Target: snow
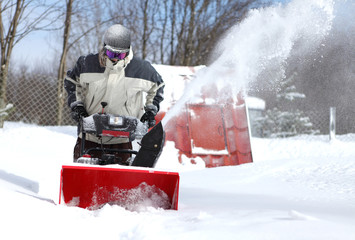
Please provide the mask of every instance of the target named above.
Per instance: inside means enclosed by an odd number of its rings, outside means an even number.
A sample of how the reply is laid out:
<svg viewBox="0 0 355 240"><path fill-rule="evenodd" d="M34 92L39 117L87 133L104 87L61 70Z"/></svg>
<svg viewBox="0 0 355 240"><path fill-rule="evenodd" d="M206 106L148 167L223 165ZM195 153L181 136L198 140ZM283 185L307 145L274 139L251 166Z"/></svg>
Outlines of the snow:
<svg viewBox="0 0 355 240"><path fill-rule="evenodd" d="M330 142L328 136L301 136L284 139L251 138L253 163L230 167L207 168L201 158L192 159L182 156L182 163L178 163L178 152L173 142L167 142L156 166L157 170L179 171L180 177L179 211L165 210L144 204L138 208L128 208L118 205L106 205L100 209L92 211L58 204L59 194L59 182L61 166L72 163L72 153L76 138L76 127L71 126L53 127L10 122L5 122L4 128L0 130L0 239L175 239L256 239L289 240L296 239L329 240L334 239L355 240L355 140L355 135L338 136ZM161 109L169 109L172 102L178 101L165 121L174 116L188 100L197 99L202 86L216 81L218 90L229 84L235 93L255 79L264 68L273 69L282 75L283 67L295 41L304 40L308 45L302 49L307 50L319 44L330 28L333 15L333 0L294 0L290 4L252 11L243 23L231 30L231 34L223 42L230 48L222 49L220 59L208 67L166 69L159 65L155 66L162 75L167 84L165 105ZM191 77L199 68L204 70L192 81ZM184 87L190 81L189 89Z"/></svg>
<svg viewBox="0 0 355 240"><path fill-rule="evenodd" d="M161 104L160 109L162 111L167 111L171 106L173 104L178 100L184 95L185 88L191 81L191 80L195 78L198 71L206 67L204 66L187 67L185 66L170 66L157 64L153 64L154 68L160 73L162 77L165 81L166 86L164 90L164 100ZM171 83L173 83L173 87L171 87Z"/></svg>
<svg viewBox="0 0 355 240"><path fill-rule="evenodd" d="M59 196L59 175L62 164L70 164L72 151L76 138L76 127L44 127L19 123L5 122L4 128L0 130L0 149L1 153L0 170L0 214L0 239L99 239L281 239L355 239L355 233L355 141L351 141L355 136L337 136L336 140L330 142L327 136L315 136L311 138L267 139L252 138L252 144L254 163L235 166L208 169L200 162L193 164L187 161L182 164L178 163L177 152L172 142L168 142L157 165L157 169L179 171L181 180L178 211L143 206L137 210L129 210L117 205L106 205L101 209L93 211L61 205L57 205ZM14 180L16 175L21 181ZM40 188L37 193L36 183Z"/></svg>
<svg viewBox="0 0 355 240"><path fill-rule="evenodd" d="M247 97L246 98L246 103L248 108L250 109L261 110L265 110L265 105L266 105L265 101L259 98L253 97L249 97L251 96Z"/></svg>

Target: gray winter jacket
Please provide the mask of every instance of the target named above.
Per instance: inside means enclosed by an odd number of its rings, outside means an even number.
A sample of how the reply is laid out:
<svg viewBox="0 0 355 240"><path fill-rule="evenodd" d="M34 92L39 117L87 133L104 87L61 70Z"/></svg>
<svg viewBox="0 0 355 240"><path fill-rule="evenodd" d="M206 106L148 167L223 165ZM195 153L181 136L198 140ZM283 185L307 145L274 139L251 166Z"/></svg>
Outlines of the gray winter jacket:
<svg viewBox="0 0 355 240"><path fill-rule="evenodd" d="M96 113L101 112L101 102L107 102L108 104L104 111L108 113L140 118L144 112L144 105L154 104L159 111L159 105L163 98L163 93L164 83L161 77L149 62L133 57L132 49L129 54L125 59L120 61L115 65L108 59L106 61L106 67L101 67L99 61L99 54L92 54L85 56L81 56L78 60L74 68L68 71L64 82L64 86L68 94L68 105L75 101L82 101L89 115ZM107 144L113 144L125 142L121 139L106 137L102 139L102 143ZM86 139L100 144L101 140L93 136L89 135ZM144 103L143 95L146 95Z"/></svg>

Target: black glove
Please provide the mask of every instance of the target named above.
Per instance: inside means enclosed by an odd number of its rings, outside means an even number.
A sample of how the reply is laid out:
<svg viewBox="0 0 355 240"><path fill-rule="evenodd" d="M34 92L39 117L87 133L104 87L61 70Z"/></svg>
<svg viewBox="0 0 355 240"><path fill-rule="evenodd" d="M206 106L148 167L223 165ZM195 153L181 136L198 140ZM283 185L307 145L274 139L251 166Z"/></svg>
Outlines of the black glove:
<svg viewBox="0 0 355 240"><path fill-rule="evenodd" d="M148 122L148 126L149 128L153 127L156 123L155 118L156 115L158 110L156 106L151 104L144 107L145 111L145 112L141 118L140 121L144 123L144 122Z"/></svg>
<svg viewBox="0 0 355 240"><path fill-rule="evenodd" d="M72 119L79 123L80 118L83 117L88 117L88 114L85 108L84 107L83 102L79 101L74 101L70 106L72 111L71 114Z"/></svg>

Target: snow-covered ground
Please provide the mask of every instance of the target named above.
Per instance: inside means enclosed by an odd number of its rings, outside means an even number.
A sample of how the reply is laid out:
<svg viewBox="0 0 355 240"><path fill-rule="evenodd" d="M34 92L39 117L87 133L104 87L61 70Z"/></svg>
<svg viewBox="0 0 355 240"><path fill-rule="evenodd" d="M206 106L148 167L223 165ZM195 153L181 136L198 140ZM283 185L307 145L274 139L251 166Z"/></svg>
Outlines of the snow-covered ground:
<svg viewBox="0 0 355 240"><path fill-rule="evenodd" d="M146 207L136 211L130 211L121 206L105 206L101 209L94 211L54 204L58 203L59 191L59 177L61 165L70 163L72 158L72 150L76 137L76 127L43 127L19 123L6 122L4 129L0 129L0 239L197 239L322 239L334 239L351 240L355 239L355 142L344 140L339 136L334 142L329 142L327 136L314 137L310 140L296 139L252 139L254 163L236 166L207 169L200 165L195 166L190 164L179 165L173 144L169 143L158 163L158 168L166 170L170 166L172 171L179 171L181 179L180 186L179 211L165 210Z"/></svg>

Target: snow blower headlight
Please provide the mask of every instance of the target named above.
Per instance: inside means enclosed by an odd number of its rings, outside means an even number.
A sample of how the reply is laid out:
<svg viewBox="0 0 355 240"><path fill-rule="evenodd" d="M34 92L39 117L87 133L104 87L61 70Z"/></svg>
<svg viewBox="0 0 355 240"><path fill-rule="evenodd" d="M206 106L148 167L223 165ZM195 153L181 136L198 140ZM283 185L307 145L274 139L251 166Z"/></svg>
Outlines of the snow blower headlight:
<svg viewBox="0 0 355 240"><path fill-rule="evenodd" d="M122 126L123 124L123 117L115 116L110 116L109 120L109 124L115 126Z"/></svg>

